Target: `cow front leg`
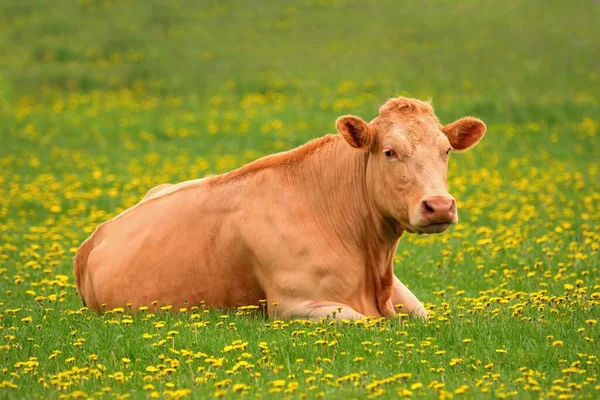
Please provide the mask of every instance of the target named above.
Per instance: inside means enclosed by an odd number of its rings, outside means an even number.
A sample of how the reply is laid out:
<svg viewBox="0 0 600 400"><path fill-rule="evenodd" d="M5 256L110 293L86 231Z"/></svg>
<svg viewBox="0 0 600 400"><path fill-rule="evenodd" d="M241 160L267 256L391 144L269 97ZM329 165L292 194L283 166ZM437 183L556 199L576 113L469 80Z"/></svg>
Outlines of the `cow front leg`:
<svg viewBox="0 0 600 400"><path fill-rule="evenodd" d="M423 305L413 293L394 275L394 281L391 298L392 302L395 306L401 303L402 307L398 312L409 314L418 317L426 318L429 314Z"/></svg>
<svg viewBox="0 0 600 400"><path fill-rule="evenodd" d="M332 319L341 320L345 319L354 320L365 318L366 316L356 311L351 307L343 303L324 301L316 301L312 302L303 302L293 307L271 308L269 310L270 317L292 318L309 319L314 321L318 321L328 317Z"/></svg>

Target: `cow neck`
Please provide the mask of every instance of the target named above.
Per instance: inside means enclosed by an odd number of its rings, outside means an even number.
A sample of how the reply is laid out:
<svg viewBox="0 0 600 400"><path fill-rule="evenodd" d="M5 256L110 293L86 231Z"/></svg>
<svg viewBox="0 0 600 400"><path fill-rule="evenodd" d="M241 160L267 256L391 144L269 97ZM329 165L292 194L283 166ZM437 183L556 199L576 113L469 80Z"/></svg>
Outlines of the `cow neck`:
<svg viewBox="0 0 600 400"><path fill-rule="evenodd" d="M361 252L367 267L374 280L378 307L383 316L391 313L386 305L390 297L393 281L393 259L399 238L402 234L396 221L385 217L380 213L367 190L366 179L367 164L369 158L367 152L352 148L342 137L338 136L303 164L301 174L310 177L304 181L308 186L305 192L309 197L308 201L332 231L336 233L340 241L354 252Z"/></svg>

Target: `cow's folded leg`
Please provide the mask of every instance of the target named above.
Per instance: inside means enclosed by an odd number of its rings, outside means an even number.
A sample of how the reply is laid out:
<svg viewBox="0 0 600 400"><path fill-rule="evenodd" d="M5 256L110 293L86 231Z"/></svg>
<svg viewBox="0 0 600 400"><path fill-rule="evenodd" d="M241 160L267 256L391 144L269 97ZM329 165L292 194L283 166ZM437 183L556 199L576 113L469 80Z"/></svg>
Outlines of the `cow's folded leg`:
<svg viewBox="0 0 600 400"><path fill-rule="evenodd" d="M394 276L394 283L392 293L392 301L395 306L401 303L402 307L398 311L401 313L405 313L418 317L426 318L429 314L423 305L418 299L398 278Z"/></svg>
<svg viewBox="0 0 600 400"><path fill-rule="evenodd" d="M282 310L276 313L285 318L303 318L318 321L327 318L341 320L345 319L352 320L356 320L367 317L366 316L356 311L351 307L342 303L326 301L315 301L313 302L304 302L286 312Z"/></svg>

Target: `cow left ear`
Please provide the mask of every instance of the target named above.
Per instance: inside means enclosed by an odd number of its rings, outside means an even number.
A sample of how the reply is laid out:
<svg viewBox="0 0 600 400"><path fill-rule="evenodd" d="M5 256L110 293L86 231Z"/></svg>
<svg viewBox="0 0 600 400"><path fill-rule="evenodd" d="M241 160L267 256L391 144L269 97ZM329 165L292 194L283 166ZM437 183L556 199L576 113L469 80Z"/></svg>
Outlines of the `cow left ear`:
<svg viewBox="0 0 600 400"><path fill-rule="evenodd" d="M336 125L338 131L346 140L353 147L361 149L369 149L373 140L373 134L371 129L365 121L359 117L351 115L348 115L337 118Z"/></svg>
<svg viewBox="0 0 600 400"><path fill-rule="evenodd" d="M471 117L465 117L446 125L441 129L447 137L454 150L467 150L476 144L484 135L487 129L485 124L479 119Z"/></svg>

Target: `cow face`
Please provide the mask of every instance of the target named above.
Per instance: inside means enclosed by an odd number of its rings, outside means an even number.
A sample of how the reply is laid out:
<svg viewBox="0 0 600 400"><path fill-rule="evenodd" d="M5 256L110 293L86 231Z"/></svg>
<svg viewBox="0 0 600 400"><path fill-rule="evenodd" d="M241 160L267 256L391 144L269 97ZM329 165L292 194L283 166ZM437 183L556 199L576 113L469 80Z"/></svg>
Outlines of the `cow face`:
<svg viewBox="0 0 600 400"><path fill-rule="evenodd" d="M440 233L458 221L456 202L448 191L447 178L448 157L453 150L468 150L482 138L486 130L485 124L478 119L466 117L444 126L440 124L430 105L415 99L397 98L388 101L379 110L379 115L369 123L356 116L343 116L336 121L337 128L351 146L368 152L366 183L371 200L385 217L395 219L405 231L416 233Z"/></svg>

